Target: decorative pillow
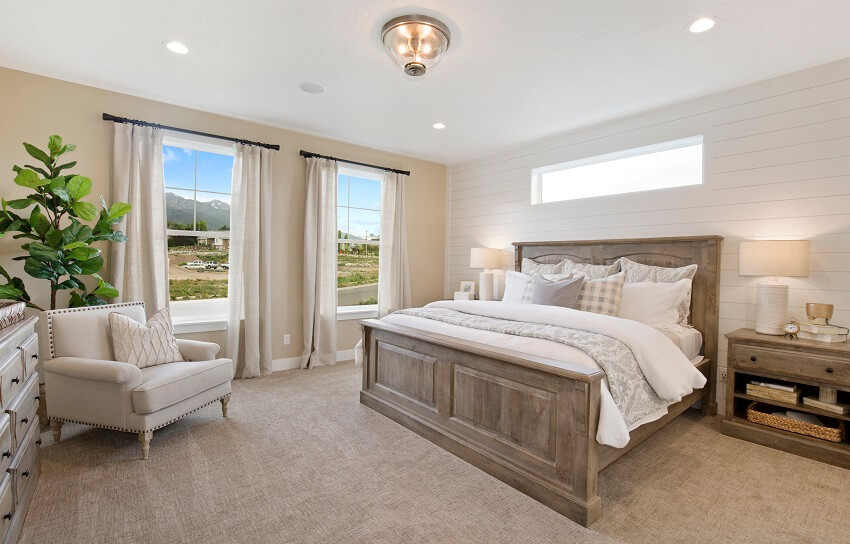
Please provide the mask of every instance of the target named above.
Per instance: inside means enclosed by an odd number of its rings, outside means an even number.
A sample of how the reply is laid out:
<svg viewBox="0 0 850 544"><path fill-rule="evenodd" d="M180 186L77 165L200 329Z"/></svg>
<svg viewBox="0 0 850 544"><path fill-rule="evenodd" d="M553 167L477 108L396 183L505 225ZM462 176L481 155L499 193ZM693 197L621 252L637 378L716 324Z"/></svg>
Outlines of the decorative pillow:
<svg viewBox="0 0 850 544"><path fill-rule="evenodd" d="M614 316L617 315L625 279L625 273L621 272L614 275L598 279L589 279L583 283L581 288L575 309Z"/></svg>
<svg viewBox="0 0 850 544"><path fill-rule="evenodd" d="M621 300L617 315L623 318L629 319L652 325L676 325L679 321L678 305L689 289L691 280L683 279L673 283L662 283L648 282L626 283L623 287Z"/></svg>
<svg viewBox="0 0 850 544"><path fill-rule="evenodd" d="M558 274L525 274L513 271L507 271L505 279L505 289L502 302L515 303L531 303L535 287L536 278L542 277L550 281L556 281L566 279L571 277L570 275Z"/></svg>
<svg viewBox="0 0 850 544"><path fill-rule="evenodd" d="M521 273L526 275L531 274L559 274L563 272L563 265L565 261L563 261L556 263L539 263L527 258L523 258L521 266Z"/></svg>
<svg viewBox="0 0 850 544"><path fill-rule="evenodd" d="M698 266L694 264L676 268L672 268L647 265L635 262L624 257L620 259L622 269L626 274L626 283L650 282L661 283L673 283L685 279L692 280L696 273ZM690 284L677 306L679 317L678 325L687 326L690 312L691 292Z"/></svg>
<svg viewBox="0 0 850 544"><path fill-rule="evenodd" d="M620 264L619 260L610 265L598 265L583 263L576 263L566 258L562 263L563 264L562 273L569 273L573 275L581 274L585 275L588 279L598 279L614 275L620 271Z"/></svg>
<svg viewBox="0 0 850 544"><path fill-rule="evenodd" d="M115 312L108 314L115 360L129 363L141 368L184 360L175 340L169 308L163 308L153 315L144 325L125 315Z"/></svg>
<svg viewBox="0 0 850 544"><path fill-rule="evenodd" d="M568 308L575 308L581 287L585 280L583 276L552 281L542 276L535 276L534 287L531 303L536 304L554 306L558 306Z"/></svg>

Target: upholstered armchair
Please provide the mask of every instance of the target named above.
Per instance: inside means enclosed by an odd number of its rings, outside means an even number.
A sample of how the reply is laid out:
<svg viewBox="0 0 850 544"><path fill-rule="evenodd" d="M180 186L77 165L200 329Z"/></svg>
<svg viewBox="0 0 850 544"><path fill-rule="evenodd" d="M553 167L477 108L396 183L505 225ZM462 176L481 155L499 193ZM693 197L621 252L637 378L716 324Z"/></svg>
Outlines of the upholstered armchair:
<svg viewBox="0 0 850 544"><path fill-rule="evenodd" d="M141 445L141 459L147 459L154 430L161 428L188 414L217 401L221 402L222 412L226 418L233 374L231 359L215 358L220 348L217 344L177 339L178 348L185 361L140 368L135 365L114 360L108 315L116 311L144 324L146 320L144 303L138 302L100 306L46 311L46 321L50 359L44 362L47 413L56 443L60 441L63 422L73 422L138 434Z"/></svg>

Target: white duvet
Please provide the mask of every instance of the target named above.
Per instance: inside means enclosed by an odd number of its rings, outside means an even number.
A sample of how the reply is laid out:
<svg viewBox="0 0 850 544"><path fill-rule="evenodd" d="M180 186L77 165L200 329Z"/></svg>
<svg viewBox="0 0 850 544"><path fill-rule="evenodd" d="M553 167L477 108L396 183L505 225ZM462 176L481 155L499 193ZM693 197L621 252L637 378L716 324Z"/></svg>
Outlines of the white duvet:
<svg viewBox="0 0 850 544"><path fill-rule="evenodd" d="M425 307L443 308L495 318L551 325L597 333L616 338L630 348L647 381L659 397L667 401L667 407L706 384L706 379L671 340L652 327L636 321L553 306L474 301L439 301ZM589 355L577 348L549 340L511 335L459 326L434 320L402 314L391 314L382 319L387 322L550 359L602 370ZM600 444L623 448L629 441L629 430L662 417L668 412L666 407L628 426L611 397L607 379L602 382L597 440ZM357 344L357 359L361 361L361 346Z"/></svg>

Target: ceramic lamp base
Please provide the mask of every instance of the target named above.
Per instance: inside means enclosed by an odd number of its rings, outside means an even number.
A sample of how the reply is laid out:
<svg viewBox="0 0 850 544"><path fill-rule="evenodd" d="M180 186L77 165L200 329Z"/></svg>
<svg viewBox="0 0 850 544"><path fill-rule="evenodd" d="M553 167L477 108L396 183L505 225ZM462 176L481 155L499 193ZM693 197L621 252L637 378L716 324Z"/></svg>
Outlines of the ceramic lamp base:
<svg viewBox="0 0 850 544"><path fill-rule="evenodd" d="M755 327L755 331L762 334L773 335L784 335L783 327L787 323L788 317L788 285L771 283L769 284L759 284L757 294L757 305Z"/></svg>
<svg viewBox="0 0 850 544"><path fill-rule="evenodd" d="M492 273L488 272L482 272L479 276L479 299L483 301L489 301L493 300L493 294L494 278Z"/></svg>

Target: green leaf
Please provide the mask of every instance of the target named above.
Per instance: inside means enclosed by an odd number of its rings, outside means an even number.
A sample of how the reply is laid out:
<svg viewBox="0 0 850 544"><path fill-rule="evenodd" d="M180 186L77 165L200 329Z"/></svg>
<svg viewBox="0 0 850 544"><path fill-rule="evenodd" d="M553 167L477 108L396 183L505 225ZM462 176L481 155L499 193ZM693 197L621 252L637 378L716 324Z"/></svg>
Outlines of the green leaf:
<svg viewBox="0 0 850 544"><path fill-rule="evenodd" d="M58 166L53 169L57 172L74 167L77 163L77 161L71 161L73 162L66 163Z"/></svg>
<svg viewBox="0 0 850 544"><path fill-rule="evenodd" d="M43 151L30 144L24 142L23 144L28 154L34 158L42 162L49 167L52 161L50 157Z"/></svg>
<svg viewBox="0 0 850 544"><path fill-rule="evenodd" d="M52 155L57 155L63 147L63 141L61 137L62 136L54 135L49 136L48 148Z"/></svg>
<svg viewBox="0 0 850 544"><path fill-rule="evenodd" d="M22 199L16 199L8 201L4 201L6 205L14 209L22 209L26 208L35 203L34 201L28 198Z"/></svg>
<svg viewBox="0 0 850 544"><path fill-rule="evenodd" d="M39 207L34 207L29 219L29 223L35 232L42 236L44 236L51 227L51 224L49 220L41 211Z"/></svg>
<svg viewBox="0 0 850 544"><path fill-rule="evenodd" d="M115 242L127 242L127 237L120 231L111 231L113 232L103 234L95 235L93 239L96 241L101 241L105 240Z"/></svg>
<svg viewBox="0 0 850 544"><path fill-rule="evenodd" d="M99 283L99 285L92 293L103 297L114 298L119 296L119 293L117 289L108 283L101 280Z"/></svg>
<svg viewBox="0 0 850 544"><path fill-rule="evenodd" d="M12 278L10 276L6 270L1 265L0 268L0 275L2 275L7 281L11 281Z"/></svg>
<svg viewBox="0 0 850 544"><path fill-rule="evenodd" d="M92 228L75 220L72 220L72 224L62 230L62 238L65 244L79 241L86 242L92 237Z"/></svg>
<svg viewBox="0 0 850 544"><path fill-rule="evenodd" d="M35 189L48 182L46 179L41 179L35 171L27 169L22 169L13 180L17 185L27 187L31 189Z"/></svg>
<svg viewBox="0 0 850 544"><path fill-rule="evenodd" d="M22 291L10 285L0 285L0 299L6 299L17 300L22 296Z"/></svg>
<svg viewBox="0 0 850 544"><path fill-rule="evenodd" d="M57 262L61 260L63 256L62 252L55 249L40 242L34 242L27 244L27 250L33 259L43 262Z"/></svg>
<svg viewBox="0 0 850 544"><path fill-rule="evenodd" d="M90 246L83 245L72 250L67 256L67 258L79 261L87 261L92 258L98 256L102 252L98 249Z"/></svg>
<svg viewBox="0 0 850 544"><path fill-rule="evenodd" d="M66 280L59 284L61 289L85 289L85 285L75 277L71 276Z"/></svg>
<svg viewBox="0 0 850 544"><path fill-rule="evenodd" d="M69 274L81 274L82 272L82 268L75 263L68 263L64 266Z"/></svg>
<svg viewBox="0 0 850 544"><path fill-rule="evenodd" d="M64 146L63 149L62 153L75 151L74 150L78 147L76 145L72 144L68 144Z"/></svg>
<svg viewBox="0 0 850 544"><path fill-rule="evenodd" d="M68 183L67 188L72 199L75 200L79 200L91 192L92 182L89 178L82 176L73 176Z"/></svg>
<svg viewBox="0 0 850 544"><path fill-rule="evenodd" d="M77 201L73 203L72 208L75 214L81 218L87 221L93 220L97 215L97 210L94 205L88 202L81 201Z"/></svg>
<svg viewBox="0 0 850 544"><path fill-rule="evenodd" d="M70 251L80 247L87 246L86 242L78 241L79 242L74 242L67 244L63 246L63 250L68 251Z"/></svg>
<svg viewBox="0 0 850 544"><path fill-rule="evenodd" d="M51 177L46 170L43 169L32 165L27 164L25 167L33 170L40 174L44 177L47 178Z"/></svg>
<svg viewBox="0 0 850 544"><path fill-rule="evenodd" d="M15 235L11 238L16 239L23 239L23 238L40 241L40 237L37 236L30 233L20 233Z"/></svg>
<svg viewBox="0 0 850 544"><path fill-rule="evenodd" d="M73 308L80 307L84 307L88 305L85 299L81 297L78 293L74 292L76 293L72 293L69 302L69 307Z"/></svg>
<svg viewBox="0 0 850 544"><path fill-rule="evenodd" d="M63 231L51 228L45 236L46 243L52 247L58 247L64 245L64 241L62 237L62 232Z"/></svg>
<svg viewBox="0 0 850 544"><path fill-rule="evenodd" d="M39 261L32 257L26 259L24 266L25 272L31 276L38 279L56 280L57 278L55 273L52 268L47 264Z"/></svg>
<svg viewBox="0 0 850 544"><path fill-rule="evenodd" d="M117 202L109 208L108 217L109 222L112 223L118 222L122 217L131 211L131 204L121 202Z"/></svg>
<svg viewBox="0 0 850 544"><path fill-rule="evenodd" d="M82 275L90 275L100 271L104 264L104 260L102 256L97 256L88 260L82 261L77 261L76 265L80 268L80 272L72 272L70 265L67 271Z"/></svg>

